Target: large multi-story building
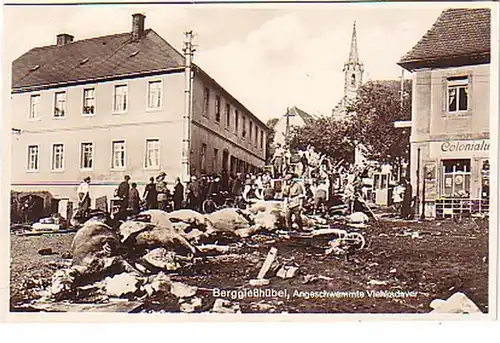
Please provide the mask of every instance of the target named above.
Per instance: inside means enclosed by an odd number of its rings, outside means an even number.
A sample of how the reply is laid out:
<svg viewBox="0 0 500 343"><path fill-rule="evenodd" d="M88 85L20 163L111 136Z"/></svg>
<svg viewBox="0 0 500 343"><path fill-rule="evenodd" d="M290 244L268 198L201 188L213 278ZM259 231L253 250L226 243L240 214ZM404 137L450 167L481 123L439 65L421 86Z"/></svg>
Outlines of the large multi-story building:
<svg viewBox="0 0 500 343"><path fill-rule="evenodd" d="M131 32L122 33L75 41L69 33L57 35L57 44L31 49L13 62L12 69L12 189L18 191L48 190L56 197L75 199L77 186L86 175L92 178L92 197L112 196L114 190L126 174L140 184L161 171L166 172L168 181L206 173L249 171L264 167L267 126L198 66L193 64L186 68L189 51L184 56L151 29L145 29L145 15L134 13Z"/></svg>
<svg viewBox="0 0 500 343"><path fill-rule="evenodd" d="M466 207L486 210L489 196L490 122L490 44L491 18L490 9L450 9L443 12L434 24L413 48L397 64L413 73L411 151L411 180L415 194L420 198L419 215L424 201L427 215L445 216L454 214Z"/></svg>

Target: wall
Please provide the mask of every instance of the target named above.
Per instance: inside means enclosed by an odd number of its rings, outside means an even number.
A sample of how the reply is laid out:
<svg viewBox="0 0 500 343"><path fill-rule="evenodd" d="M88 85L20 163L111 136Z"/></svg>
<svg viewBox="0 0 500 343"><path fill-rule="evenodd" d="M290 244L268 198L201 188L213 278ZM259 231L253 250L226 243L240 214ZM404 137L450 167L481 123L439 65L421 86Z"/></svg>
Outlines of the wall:
<svg viewBox="0 0 500 343"><path fill-rule="evenodd" d="M411 142L411 179L415 195L417 190L417 162L418 148L420 148L420 194L422 190L423 166L426 162L439 164L441 159L454 158L471 158L472 174L471 197L479 197L479 171L481 159L489 157L488 151L450 152L441 151L441 145L446 142L453 143L481 142L489 139L489 96L490 92L489 85L490 70L489 65L478 65L453 68L433 69L419 69L413 75L412 125ZM469 76L469 110L462 114L449 114L446 107L447 103L446 94L447 78L455 76Z"/></svg>
<svg viewBox="0 0 500 343"><path fill-rule="evenodd" d="M267 126L254 119L250 113L230 97L219 87L211 82L206 78L197 74L194 79L193 86L193 113L191 135L191 171L198 175L201 173L200 166L200 154L202 143L207 144L206 167L206 173L222 171L222 158L223 150L227 149L230 156L234 156L257 167L263 167L265 158L265 145L267 133ZM221 115L220 122L216 122L215 108L216 96L220 96L221 102ZM204 115L204 90L207 86L210 93L208 111ZM226 103L230 103L230 122L227 126L225 109ZM214 148L219 149L217 166L212 165ZM239 125L236 131L235 123L236 109L239 114ZM246 117L246 137L243 137L243 117ZM249 137L249 119L253 124L252 137ZM259 130L257 142L255 140L255 130L256 124ZM261 129L264 134L261 147L260 143Z"/></svg>
<svg viewBox="0 0 500 343"><path fill-rule="evenodd" d="M76 188L84 176L92 176L92 198L102 195L112 196L114 190L125 174L130 174L132 181L146 182L150 176L155 176L163 169L168 175L168 180L173 181L181 172L182 116L184 112L184 81L183 74L179 73L95 84L96 112L91 116L82 116L83 89L92 85L47 90L35 93L41 95L40 110L40 120L29 121L30 95L34 93L12 94L12 127L22 129L21 135L13 135L12 146L12 188L17 190L40 189L52 191L57 196L76 198ZM162 80L162 107L158 110L152 111L146 109L147 85L148 80ZM147 138L156 138L160 140L160 169L145 169L145 144ZM116 115L112 111L114 85L128 83L128 109L126 113ZM112 141L120 139L126 140L126 168L118 171L111 169ZM65 171L51 171L51 152L53 143L63 143L65 148ZM80 145L83 141L94 143L93 170L80 170ZM67 90L65 119L54 119L52 114L55 91ZM39 170L35 172L27 172L27 146L33 144L39 144Z"/></svg>

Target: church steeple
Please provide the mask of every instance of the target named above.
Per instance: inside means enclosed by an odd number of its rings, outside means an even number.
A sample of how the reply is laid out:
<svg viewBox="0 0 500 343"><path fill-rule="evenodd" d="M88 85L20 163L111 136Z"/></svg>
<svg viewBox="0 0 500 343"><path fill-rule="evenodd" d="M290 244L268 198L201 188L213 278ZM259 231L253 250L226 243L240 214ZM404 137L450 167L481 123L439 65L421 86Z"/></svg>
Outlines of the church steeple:
<svg viewBox="0 0 500 343"><path fill-rule="evenodd" d="M362 83L362 78L364 69L362 64L359 59L358 48L357 43L356 22L353 22L353 28L351 42L351 46L348 61L344 65L343 72L344 70L345 75L344 98L347 100L353 100L356 96L357 91L361 87Z"/></svg>
<svg viewBox="0 0 500 343"><path fill-rule="evenodd" d="M358 48L357 45L356 25L356 23L354 20L353 27L351 42L351 47L349 57L349 63L355 63L359 62Z"/></svg>

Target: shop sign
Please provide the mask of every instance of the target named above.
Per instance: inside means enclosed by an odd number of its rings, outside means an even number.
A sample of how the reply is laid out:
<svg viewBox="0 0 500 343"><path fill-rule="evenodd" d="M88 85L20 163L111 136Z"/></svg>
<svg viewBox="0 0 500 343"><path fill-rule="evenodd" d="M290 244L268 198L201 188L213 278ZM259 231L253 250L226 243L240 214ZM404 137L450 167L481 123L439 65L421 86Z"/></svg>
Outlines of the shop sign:
<svg viewBox="0 0 500 343"><path fill-rule="evenodd" d="M485 157L489 155L490 143L489 139L481 139L477 140L454 140L439 142L431 142L430 153L430 158L436 158L445 157L456 158L460 157L469 158L473 156L478 157L483 156Z"/></svg>
<svg viewBox="0 0 500 343"><path fill-rule="evenodd" d="M444 153L450 152L454 152L471 151L471 152L478 151L489 151L489 147L490 145L489 140L475 140L471 141L449 141L441 143L441 151Z"/></svg>

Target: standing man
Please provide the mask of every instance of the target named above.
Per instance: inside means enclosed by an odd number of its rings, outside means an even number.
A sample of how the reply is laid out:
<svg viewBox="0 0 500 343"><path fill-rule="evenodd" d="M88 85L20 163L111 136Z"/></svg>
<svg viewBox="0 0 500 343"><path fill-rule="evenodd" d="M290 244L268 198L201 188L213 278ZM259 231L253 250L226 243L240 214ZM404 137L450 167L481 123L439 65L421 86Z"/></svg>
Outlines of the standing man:
<svg viewBox="0 0 500 343"><path fill-rule="evenodd" d="M89 214L91 203L90 194L90 190L89 186L91 179L90 177L86 177L83 181L79 186L77 190L77 194L79 207L79 214L81 218L86 218Z"/></svg>
<svg viewBox="0 0 500 343"><path fill-rule="evenodd" d="M168 198L169 192L166 181L165 180L166 176L167 176L165 172L161 172L156 178L156 183L157 181L156 187L157 195L158 209L165 211L167 210L168 206Z"/></svg>
<svg viewBox="0 0 500 343"><path fill-rule="evenodd" d="M129 188L129 182L130 178L129 174L124 176L124 181L120 182L117 192L117 196L121 199L119 212L123 212L127 210L128 206Z"/></svg>
<svg viewBox="0 0 500 343"><path fill-rule="evenodd" d="M174 187L173 200L174 206L174 210L178 210L182 208L182 204L184 200L184 187L181 182L179 177L176 178L176 183Z"/></svg>
<svg viewBox="0 0 500 343"><path fill-rule="evenodd" d="M303 188L301 184L296 181L297 175L293 173L288 173L285 177L285 186L283 190L283 197L285 200L285 213L286 225L289 230L293 229L292 228L292 214L295 218L295 221L300 231L303 229L301 214L302 210L302 204L305 193Z"/></svg>
<svg viewBox="0 0 500 343"><path fill-rule="evenodd" d="M285 152L280 143L277 143L277 146L274 153L273 157L271 161L274 167L274 178L277 178L282 176L283 170L283 162L284 154Z"/></svg>
<svg viewBox="0 0 500 343"><path fill-rule="evenodd" d="M147 209L157 209L158 207L157 194L156 185L154 181L154 177L150 177L150 182L146 185L145 190L143 196L146 202Z"/></svg>
<svg viewBox="0 0 500 343"><path fill-rule="evenodd" d="M412 215L412 211L411 206L412 201L413 191L411 183L407 180L405 180L405 189L403 197L403 200L401 208L401 218L404 219L410 219Z"/></svg>
<svg viewBox="0 0 500 343"><path fill-rule="evenodd" d="M194 176L191 176L190 182L187 186L186 194L187 198L187 207L190 209L197 211L199 207L200 189L199 183L198 182L196 176L192 175Z"/></svg>
<svg viewBox="0 0 500 343"><path fill-rule="evenodd" d="M131 213L133 215L137 215L140 211L140 197L139 193L137 189L137 185L136 183L132 183L129 192L128 205L128 209Z"/></svg>

